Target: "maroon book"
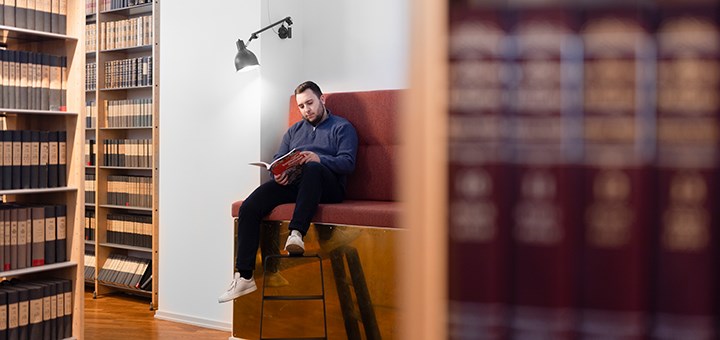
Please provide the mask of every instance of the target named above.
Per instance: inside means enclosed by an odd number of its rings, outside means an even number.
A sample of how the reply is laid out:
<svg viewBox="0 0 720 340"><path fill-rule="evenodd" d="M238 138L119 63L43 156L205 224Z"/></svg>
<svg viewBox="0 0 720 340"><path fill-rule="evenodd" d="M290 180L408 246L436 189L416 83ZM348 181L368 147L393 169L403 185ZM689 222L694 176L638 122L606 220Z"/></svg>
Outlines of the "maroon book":
<svg viewBox="0 0 720 340"><path fill-rule="evenodd" d="M499 16L490 9L478 9L458 2L451 8L449 34L449 162L448 167L449 211L448 258L449 339L507 339L509 285L508 198L507 145L503 142L506 137L507 104L502 95L506 87L502 77L507 67L505 55L507 38Z"/></svg>
<svg viewBox="0 0 720 340"><path fill-rule="evenodd" d="M582 242L579 336L587 338L639 339L646 337L649 302L650 272L649 249L653 199L652 178L654 115L653 95L654 87L654 71L650 66L654 61L654 41L644 22L643 11L633 10L589 11L581 30L584 46L584 152Z"/></svg>
<svg viewBox="0 0 720 340"><path fill-rule="evenodd" d="M581 81L582 45L577 37L574 13L563 10L538 10L524 9L516 14L512 30L515 49L514 64L517 76L510 92L513 116L511 130L513 150L513 197L511 231L513 258L512 297L513 309L511 325L512 339L570 339L574 338L577 282L576 269L578 210L579 185L578 168L581 157L581 122L578 89Z"/></svg>
<svg viewBox="0 0 720 340"><path fill-rule="evenodd" d="M717 4L691 8L666 7L661 12L657 34L658 48L658 119L658 129L659 213L654 293L655 308L653 318L652 336L656 339L715 339L718 333L714 328L717 306L717 264L718 193L718 147L720 99L720 41Z"/></svg>

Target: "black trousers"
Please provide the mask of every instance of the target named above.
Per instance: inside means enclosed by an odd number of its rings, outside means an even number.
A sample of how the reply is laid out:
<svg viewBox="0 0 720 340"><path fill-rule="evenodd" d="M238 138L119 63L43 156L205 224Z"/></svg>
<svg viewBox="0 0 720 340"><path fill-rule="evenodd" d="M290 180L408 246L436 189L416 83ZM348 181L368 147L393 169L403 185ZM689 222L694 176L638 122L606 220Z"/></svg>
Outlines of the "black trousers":
<svg viewBox="0 0 720 340"><path fill-rule="evenodd" d="M296 203L289 229L298 231L305 235L308 230L312 217L315 213L319 203L337 203L342 202L344 195L344 188L333 172L318 162L311 162L303 165L302 176L291 185L281 185L272 180L264 183L251 193L239 208L238 217L238 245L236 261L236 271L253 270L260 240L260 224L263 218L279 205L287 203Z"/></svg>

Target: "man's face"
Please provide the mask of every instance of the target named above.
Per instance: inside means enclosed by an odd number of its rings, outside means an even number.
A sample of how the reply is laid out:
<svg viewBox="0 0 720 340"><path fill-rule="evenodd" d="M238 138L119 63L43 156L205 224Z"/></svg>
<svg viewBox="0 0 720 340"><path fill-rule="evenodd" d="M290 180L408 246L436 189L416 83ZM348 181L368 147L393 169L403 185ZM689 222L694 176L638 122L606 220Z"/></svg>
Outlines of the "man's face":
<svg viewBox="0 0 720 340"><path fill-rule="evenodd" d="M296 101L299 109L304 119L305 119L310 123L314 125L320 122L323 117L325 110L324 103L325 99L323 94L318 98L312 90L308 89L296 95Z"/></svg>

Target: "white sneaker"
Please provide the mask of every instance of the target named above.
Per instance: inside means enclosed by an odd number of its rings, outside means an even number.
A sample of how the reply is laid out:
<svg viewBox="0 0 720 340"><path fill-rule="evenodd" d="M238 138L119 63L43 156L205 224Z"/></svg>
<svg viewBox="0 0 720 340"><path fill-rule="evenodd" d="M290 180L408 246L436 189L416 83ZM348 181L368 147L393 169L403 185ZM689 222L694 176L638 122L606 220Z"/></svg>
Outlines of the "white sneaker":
<svg viewBox="0 0 720 340"><path fill-rule="evenodd" d="M293 229L286 242L285 250L291 255L302 255L304 252L304 243L301 234Z"/></svg>
<svg viewBox="0 0 720 340"><path fill-rule="evenodd" d="M225 292L218 298L218 302L221 303L227 302L235 299L241 296L248 294L257 290L257 287L255 283L254 279L245 279L240 276L240 273L236 272L232 281L226 292Z"/></svg>

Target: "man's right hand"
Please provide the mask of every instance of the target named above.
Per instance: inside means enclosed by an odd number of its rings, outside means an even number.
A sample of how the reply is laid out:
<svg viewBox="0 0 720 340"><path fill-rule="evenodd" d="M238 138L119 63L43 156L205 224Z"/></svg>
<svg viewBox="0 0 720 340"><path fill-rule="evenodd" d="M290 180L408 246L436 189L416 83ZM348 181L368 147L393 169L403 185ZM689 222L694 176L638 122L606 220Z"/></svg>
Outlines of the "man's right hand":
<svg viewBox="0 0 720 340"><path fill-rule="evenodd" d="M287 185L288 183L289 177L288 179L287 171L284 172L278 175L274 175L274 178L277 183L281 185Z"/></svg>

